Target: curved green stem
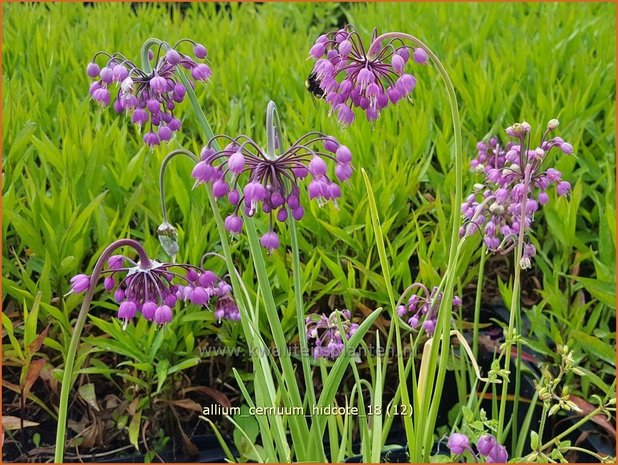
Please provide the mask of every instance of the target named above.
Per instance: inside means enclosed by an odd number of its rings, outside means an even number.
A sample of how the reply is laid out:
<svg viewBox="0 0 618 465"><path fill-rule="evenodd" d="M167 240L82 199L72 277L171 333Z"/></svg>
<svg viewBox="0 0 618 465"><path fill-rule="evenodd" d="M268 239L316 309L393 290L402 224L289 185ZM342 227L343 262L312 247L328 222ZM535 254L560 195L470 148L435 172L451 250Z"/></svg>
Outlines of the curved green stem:
<svg viewBox="0 0 618 465"><path fill-rule="evenodd" d="M152 46L158 46L162 47L167 50L171 48L167 43L156 38L148 38L144 43L141 50L142 69L144 73L149 74L152 72L152 68L149 57L149 52Z"/></svg>
<svg viewBox="0 0 618 465"><path fill-rule="evenodd" d="M300 355L302 362L303 372L306 388L306 394L308 398L309 407L315 405L316 399L311 365L309 361L309 350L307 340L305 336L306 331L304 313L302 282L302 275L300 263L298 239L296 225L294 220L288 222L290 232L292 256L294 290L296 306L297 326L299 340L301 351Z"/></svg>
<svg viewBox="0 0 618 465"><path fill-rule="evenodd" d="M75 325L66 356L60 395L56 436L56 446L54 459L55 463L62 463L64 458L64 454L69 395L74 382L73 375L75 361L79 346L80 337L84 327L90 306L97 284L106 261L111 257L113 252L117 249L124 246L129 246L133 248L137 251L141 266L145 268L152 266L150 260L142 246L137 241L130 239L122 239L114 242L107 247L102 253L96 263L90 278L90 283L83 300Z"/></svg>
<svg viewBox="0 0 618 465"><path fill-rule="evenodd" d="M167 212L165 202L165 192L164 177L166 168L169 162L173 158L179 155L183 155L188 157L198 164L199 159L196 155L189 151L184 149L177 149L167 154L162 162L159 173L159 180L160 200L163 219L164 223L168 223Z"/></svg>
<svg viewBox="0 0 618 465"><path fill-rule="evenodd" d="M448 358L450 344L450 313L455 283L455 275L459 259L460 249L459 231L461 220L458 206L462 203L463 177L463 148L461 128L457 99L454 87L446 69L432 50L416 37L405 33L396 32L384 34L376 38L368 50L368 55L374 52L383 41L398 38L412 42L416 46L422 48L435 66L444 82L449 102L454 133L455 145L454 159L455 181L455 192L452 211L452 227L449 260L446 271L446 280L443 298L438 317L435 334L441 334L440 343L432 345L427 381L432 389L425 389L425 398L421 403L423 412L415 416L418 421L423 423L424 436L420 434L410 457L412 461L428 461L433 439L433 435L437 414L437 405L442 393ZM440 355L439 364L437 358L438 352ZM437 375L433 384L436 369ZM429 412L425 410L431 405ZM436 400L431 403L430 398ZM414 458L412 454L417 454Z"/></svg>
<svg viewBox="0 0 618 465"><path fill-rule="evenodd" d="M472 341L473 345L472 349L475 360L478 356L478 339L479 333L480 311L484 278L484 271L487 253L485 244L483 243L481 250L481 255L480 259L476 293L473 326L473 337Z"/></svg>
<svg viewBox="0 0 618 465"><path fill-rule="evenodd" d="M211 189L207 189L209 200L220 238L226 263L229 270L233 270L234 266L227 232L222 218ZM265 397L262 401L268 406L274 406L276 392L272 372L262 351L259 362L259 369L256 369L256 375L268 388L264 392L260 391ZM183 73L179 73L181 79L184 84L198 120L208 140L212 140L211 146L216 150L220 150L218 143L213 139L214 135L200 106L196 96L186 77ZM275 442L283 460L289 461L291 457L285 434L283 422L281 416L274 416L272 424ZM304 455L304 444L298 440L303 434L306 438L308 429L305 419L292 416L291 422L297 448L294 452L298 455ZM278 346L282 353L282 364L285 374L285 379L294 379L293 371L285 345L285 339L281 343L280 332L276 331ZM267 277L261 284L262 291L269 302L265 302L268 310L275 311L270 286ZM257 235L252 221L247 221L251 249L261 253L258 241L256 246ZM244 325L243 318L253 318L249 311L250 303L239 302L240 305L246 306L245 312L241 311L241 321L248 336L252 333ZM242 287L239 277L230 271L230 275L235 295ZM294 405L302 405L299 400L298 385L290 386L291 395ZM262 431L262 438L269 437L271 431ZM261 272L255 270L259 277ZM278 329L282 331L279 323Z"/></svg>
<svg viewBox="0 0 618 465"><path fill-rule="evenodd" d="M569 428L539 447L538 452L542 452L543 451L552 445L559 445L562 439L570 434L595 416L599 414L603 411L603 405L598 407Z"/></svg>
<svg viewBox="0 0 618 465"><path fill-rule="evenodd" d="M274 161L277 157L277 153L281 139L281 125L276 105L273 101L269 101L266 112L266 134L267 148L266 153L267 157Z"/></svg>

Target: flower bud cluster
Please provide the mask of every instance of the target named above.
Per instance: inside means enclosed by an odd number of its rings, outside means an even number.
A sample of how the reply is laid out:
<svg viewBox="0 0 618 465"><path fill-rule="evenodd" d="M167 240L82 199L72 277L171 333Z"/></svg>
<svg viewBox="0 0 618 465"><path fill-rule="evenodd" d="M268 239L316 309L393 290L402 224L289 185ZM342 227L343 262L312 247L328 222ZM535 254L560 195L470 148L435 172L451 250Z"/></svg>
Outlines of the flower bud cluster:
<svg viewBox="0 0 618 465"><path fill-rule="evenodd" d="M492 434L484 434L477 440L476 449L479 455L484 456L486 463L506 463L508 460L508 453L505 446L498 444L497 440ZM462 433L453 433L449 438L447 445L450 450L453 454L460 455L467 451L476 456L474 450L471 446L468 436Z"/></svg>
<svg viewBox="0 0 618 465"><path fill-rule="evenodd" d="M505 130L515 140L503 145L494 137L487 142L478 142L477 147L478 155L471 163L471 169L485 176L484 182L474 185L475 192L470 194L460 208L466 222L460 230L460 237L469 236L481 231L488 251L506 253L513 249L522 228L525 234L530 230L535 214L541 206L549 202L548 189L554 185L558 196L565 196L571 187L558 170L546 166L550 151L556 147L567 155L573 154L573 147L559 137L548 138L550 132L558 126L557 120L551 119L538 147L530 149L530 125L525 122L515 124ZM522 268L530 268L530 260L536 253L535 247L528 242L524 244L523 255L520 262Z"/></svg>
<svg viewBox="0 0 618 465"><path fill-rule="evenodd" d="M344 340L342 336L342 330L345 336L345 340L349 339L358 330L358 325L350 321L351 316L350 311L346 309L341 311L335 310L329 316L312 314L306 318L306 335L308 343L313 349L313 355L316 359L321 357L333 360L340 355L344 348Z"/></svg>
<svg viewBox="0 0 618 465"><path fill-rule="evenodd" d="M438 312L444 293L439 291L438 287L434 287L431 293L423 284L415 283L410 287L419 289L421 293L412 295L408 300L407 305L398 305L397 310L398 316L403 319L414 329L421 327L430 335L434 333L435 329ZM460 297L454 296L452 302L453 306L461 306L462 302Z"/></svg>

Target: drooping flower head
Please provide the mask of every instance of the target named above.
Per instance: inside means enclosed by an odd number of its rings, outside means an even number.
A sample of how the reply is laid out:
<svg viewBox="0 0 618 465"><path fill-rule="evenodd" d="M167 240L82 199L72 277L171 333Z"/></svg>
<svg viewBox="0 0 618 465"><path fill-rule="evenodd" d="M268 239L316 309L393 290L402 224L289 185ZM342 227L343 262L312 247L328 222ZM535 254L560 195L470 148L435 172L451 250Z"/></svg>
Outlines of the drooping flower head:
<svg viewBox="0 0 618 465"><path fill-rule="evenodd" d="M546 166L550 151L555 147L559 148L565 155L573 154L573 146L559 137L548 138L549 134L558 127L558 121L554 119L549 122L538 147L530 149L530 125L525 122L515 124L506 129L507 134L515 140L503 144L495 137L488 142L477 143L478 156L471 163L471 170L485 175L483 182L475 185L475 192L469 196L460 208L466 222L460 231L460 236L472 235L479 231L483 231L485 245L492 252L507 253L515 247L521 227L528 235L536 212L541 206L549 203L548 189L553 184L559 197L566 195L571 187L558 170ZM527 269L530 265L530 259L537 252L532 244L525 243L520 266Z"/></svg>
<svg viewBox="0 0 618 465"><path fill-rule="evenodd" d="M447 445L451 452L458 455L463 453L467 450L471 450L469 441L468 437L464 434L460 433L454 433L449 437Z"/></svg>
<svg viewBox="0 0 618 465"><path fill-rule="evenodd" d="M141 69L119 52L112 54L105 52L97 52L87 67L87 75L94 80L90 87L90 94L93 100L104 106L108 106L114 93L113 107L119 113L125 112L131 115L131 120L140 127L148 126L143 141L151 147L170 140L175 132L180 129L181 123L174 115L175 106L184 100L187 90L180 77L183 68L190 72L188 78L192 86L194 81L207 81L212 73L208 65L197 61L205 59L207 54L204 46L184 38L172 47L163 42L157 41L157 45L148 49L148 61ZM179 52L178 48L186 43L193 44L193 57ZM99 57L105 57L106 62L102 68L98 64ZM112 87L117 84L117 90Z"/></svg>
<svg viewBox="0 0 618 465"><path fill-rule="evenodd" d="M98 274L104 277L104 290L111 293L119 305L117 317L124 321L125 326L139 311L143 317L160 325L170 322L173 316L173 309L179 300L187 301L196 305L207 306L214 303L216 317L219 321L223 319L238 320L240 315L231 295L231 287L212 272L191 265L162 263L155 260L148 260L146 264L122 255L114 255L109 258L106 267ZM90 277L86 275L78 275L71 280L73 293L83 292L91 285Z"/></svg>
<svg viewBox="0 0 618 465"><path fill-rule="evenodd" d="M397 312L400 318L407 322L409 326L415 329L422 327L430 336L435 331L438 313L443 296L443 292L439 291L439 287L434 287L430 294L426 286L420 283L415 283L407 289L421 291L417 294L413 294L408 300L407 305L398 305ZM454 296L452 302L453 306L461 306L462 302L460 297Z"/></svg>
<svg viewBox="0 0 618 465"><path fill-rule="evenodd" d="M349 339L358 330L358 325L350 321L351 316L350 311L346 309L341 311L335 310L329 316L313 314L306 318L306 335L308 343L313 349L313 354L314 358L327 358L333 360L340 355L344 348L344 341L340 328L342 329L345 336L345 340Z"/></svg>
<svg viewBox="0 0 618 465"><path fill-rule="evenodd" d="M380 112L390 104L394 104L411 94L416 84L416 77L404 71L411 55L414 61L423 65L429 58L423 48L415 48L405 44L400 37L383 41L376 36L378 31L374 30L371 44L365 46L355 28L349 25L342 29L319 36L309 53L310 57L316 60L311 76L316 79L325 99L329 103L341 124L350 125L354 119L353 107L362 108L368 120L373 121L379 117Z"/></svg>
<svg viewBox="0 0 618 465"><path fill-rule="evenodd" d="M225 219L225 226L230 233L239 234L243 226L242 214L253 217L260 209L270 217L270 228L261 238L261 245L272 252L280 246L279 238L274 229L275 220L283 222L290 218L295 221L302 219L305 211L300 201L302 180L310 176L308 194L310 199L316 199L321 206L331 199L334 203L341 195L340 187L328 171L328 162L334 163L334 177L341 182L348 180L352 173L352 155L349 149L334 138L318 132L310 132L300 138L284 151L264 149L248 136L242 135L235 138L224 135L214 136L202 150L200 162L196 165L191 175L199 182L211 184L214 196L218 198L226 197L230 204L234 206L234 212ZM278 137L272 145L279 145ZM219 150L219 141L225 147Z"/></svg>

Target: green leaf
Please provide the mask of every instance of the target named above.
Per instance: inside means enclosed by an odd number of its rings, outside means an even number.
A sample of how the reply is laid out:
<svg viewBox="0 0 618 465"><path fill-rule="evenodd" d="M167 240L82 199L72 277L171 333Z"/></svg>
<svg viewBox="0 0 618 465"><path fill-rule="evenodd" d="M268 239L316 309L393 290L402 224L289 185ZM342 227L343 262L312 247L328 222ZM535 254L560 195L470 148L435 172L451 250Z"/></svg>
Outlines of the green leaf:
<svg viewBox="0 0 618 465"><path fill-rule="evenodd" d="M572 277L585 288L591 294L600 301L614 309L616 309L616 282L603 282L597 279L587 278L576 276Z"/></svg>
<svg viewBox="0 0 618 465"><path fill-rule="evenodd" d="M236 462L234 455L231 451L227 444L226 440L224 439L216 425L212 421L206 417L203 417L199 417L208 423L212 429L220 445L224 451L226 457L229 462Z"/></svg>
<svg viewBox="0 0 618 465"><path fill-rule="evenodd" d="M12 322L6 313L2 312L1 316L2 320L2 325L6 332L9 337L10 342L12 347L19 359L24 360L24 356L20 345L17 339L14 335L14 332Z"/></svg>
<svg viewBox="0 0 618 465"><path fill-rule="evenodd" d="M37 336L37 328L39 308L41 299L41 292L37 292L34 302L29 312L27 310L25 302L24 305L24 315L27 315L25 320L24 337L24 346L27 347L34 341Z"/></svg>
<svg viewBox="0 0 618 465"><path fill-rule="evenodd" d="M158 379L157 384L157 388L156 393L160 393L164 383L167 378L169 365L169 360L163 359L156 365L157 379Z"/></svg>
<svg viewBox="0 0 618 465"><path fill-rule="evenodd" d="M128 428L129 436L129 440L132 445L139 451L139 435L141 423L141 419L142 411L138 410L131 420Z"/></svg>
<svg viewBox="0 0 618 465"><path fill-rule="evenodd" d="M95 387L93 383L88 383L83 385L78 389L78 393L80 397L84 400L93 408L98 412L99 408L97 401L95 390Z"/></svg>
<svg viewBox="0 0 618 465"><path fill-rule="evenodd" d="M578 330L573 333L574 340L581 345L581 348L588 353L597 357L614 366L616 366L616 354L615 347L602 341L595 337Z"/></svg>
<svg viewBox="0 0 618 465"><path fill-rule="evenodd" d="M183 361L171 367L168 372L168 375L181 371L194 366L198 365L200 361L200 357L195 357Z"/></svg>
<svg viewBox="0 0 618 465"><path fill-rule="evenodd" d="M259 433L259 426L255 416L250 414L249 406L243 404L240 408L240 414L236 415L233 417L239 428L234 431L234 439L236 444L239 444L240 440L245 438L252 444L254 444Z"/></svg>
<svg viewBox="0 0 618 465"><path fill-rule="evenodd" d="M530 446L533 451L539 450L538 449L540 444L539 441L539 437L537 432L531 430L530 435Z"/></svg>

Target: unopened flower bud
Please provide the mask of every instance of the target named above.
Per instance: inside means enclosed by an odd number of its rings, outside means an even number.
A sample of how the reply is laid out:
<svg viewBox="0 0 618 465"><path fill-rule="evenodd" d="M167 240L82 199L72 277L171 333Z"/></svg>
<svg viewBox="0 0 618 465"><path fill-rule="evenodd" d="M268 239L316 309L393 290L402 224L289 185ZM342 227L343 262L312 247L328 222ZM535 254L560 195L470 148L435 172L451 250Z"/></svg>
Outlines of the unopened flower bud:
<svg viewBox="0 0 618 465"><path fill-rule="evenodd" d="M178 254L179 250L178 237L176 229L173 226L166 222L163 222L158 228L157 232L160 244L168 255L173 258Z"/></svg>
<svg viewBox="0 0 618 465"><path fill-rule="evenodd" d="M490 205L489 209L492 214L498 216L504 213L504 207L500 204L496 202L495 202Z"/></svg>

